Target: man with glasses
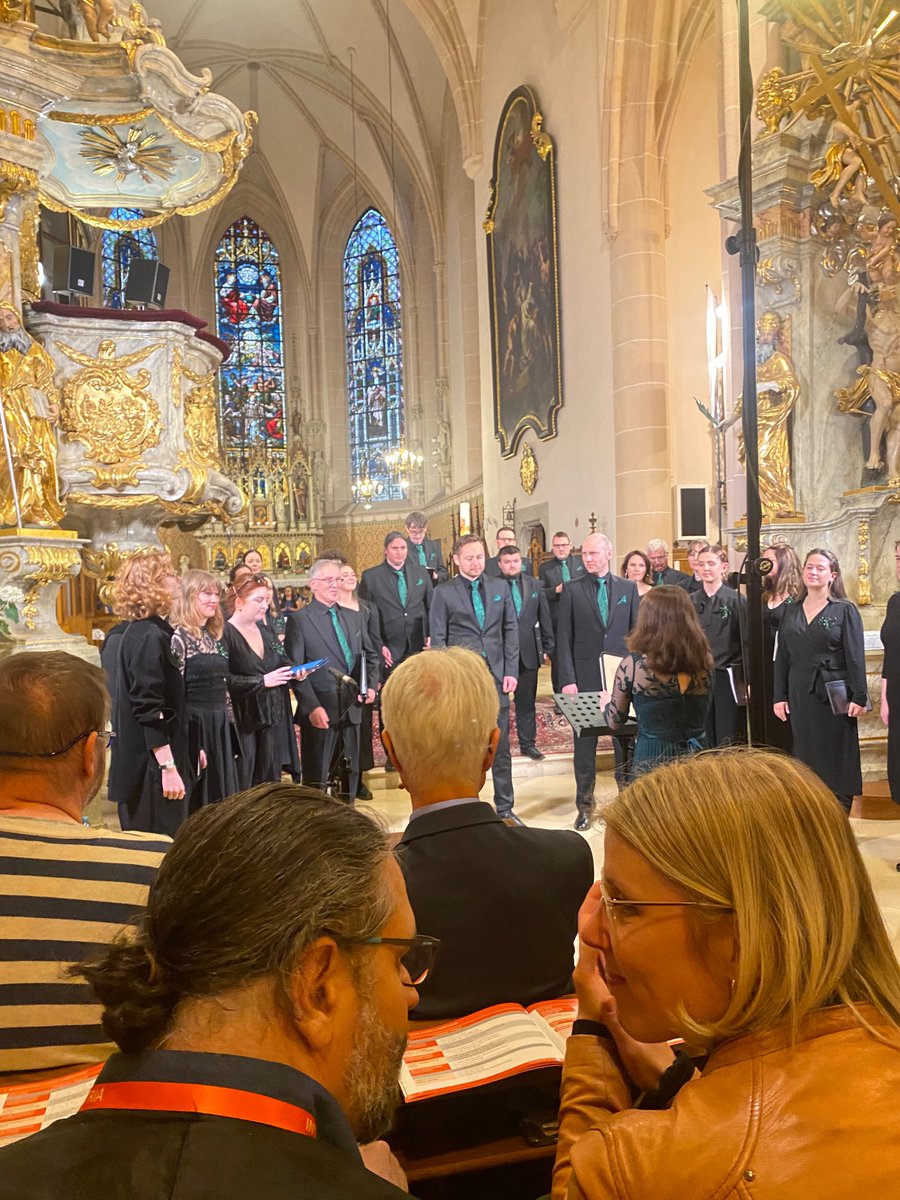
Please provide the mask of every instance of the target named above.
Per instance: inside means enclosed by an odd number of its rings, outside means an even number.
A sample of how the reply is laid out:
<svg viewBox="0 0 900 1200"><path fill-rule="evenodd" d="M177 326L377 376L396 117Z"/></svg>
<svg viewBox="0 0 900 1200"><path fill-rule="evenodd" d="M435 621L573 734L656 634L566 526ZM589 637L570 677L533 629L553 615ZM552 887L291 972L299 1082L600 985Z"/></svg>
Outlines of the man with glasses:
<svg viewBox="0 0 900 1200"><path fill-rule="evenodd" d="M651 539L647 545L647 556L650 563L652 574L652 581L654 586L665 585L679 586L688 590L696 590L688 588L692 580L690 576L670 566L668 561L669 547L667 543L661 539Z"/></svg>
<svg viewBox="0 0 900 1200"><path fill-rule="evenodd" d="M455 1017L501 1002L533 1003L570 992L578 909L593 879L593 859L587 842L574 832L511 827L478 798L500 739L497 690L480 656L460 647L416 656L397 668L383 689L384 742L410 795L412 814L397 851L418 928L440 937L441 950L415 1013L417 1018Z"/></svg>
<svg viewBox="0 0 900 1200"><path fill-rule="evenodd" d="M79 658L60 651L17 654L0 661L0 911L4 928L0 944L0 1072L55 1068L107 1058L113 1046L100 1025L100 1011L87 983L67 979L66 966L111 940L113 934L144 908L148 887L171 840L163 835L115 832L83 824L85 808L104 782L110 700L101 669Z"/></svg>
<svg viewBox="0 0 900 1200"><path fill-rule="evenodd" d="M332 768L337 759L344 758L346 769L341 772L347 788L340 787L341 798L353 804L359 787L359 734L361 719L360 694L364 703L373 703L380 676L379 657L364 633L363 613L338 605L341 566L332 559L318 559L311 568L309 582L312 598L305 608L287 615L285 649L289 660L294 666L324 658L329 662L295 686L298 704L295 720L300 725L302 778L305 785L325 789L334 778ZM363 689L363 666L367 677Z"/></svg>
<svg viewBox="0 0 900 1200"><path fill-rule="evenodd" d="M403 1200L406 1180L382 1137L393 1121L409 1017L437 949L436 938L419 935L387 830L357 811L301 786L266 784L197 811L179 833L150 892L146 919L129 944L117 944L81 967L105 1006L104 1017L122 1052L111 1057L78 1114L0 1151L0 1193L26 1200L57 1196L122 1200L214 1196L221 1200L298 1196L327 1200Z"/></svg>
<svg viewBox="0 0 900 1200"><path fill-rule="evenodd" d="M485 574L500 577L503 573L500 566L500 552L507 547L516 547L516 533L511 527L500 527L495 537L496 554L487 560L485 567ZM532 565L528 557L522 557L521 573L529 576L533 575Z"/></svg>
<svg viewBox="0 0 900 1200"><path fill-rule="evenodd" d="M443 558L441 541L427 537L427 518L423 512L415 511L407 516L405 523L410 561L428 571L433 585L447 581L449 577Z"/></svg>
<svg viewBox="0 0 900 1200"><path fill-rule="evenodd" d="M572 544L568 534L564 531L558 531L553 535L551 545L553 558L540 565L538 575L546 591L554 637L556 638L560 598L565 584L583 575L584 567L581 558L572 553ZM551 657L551 677L553 692L560 692L557 656L555 652Z"/></svg>

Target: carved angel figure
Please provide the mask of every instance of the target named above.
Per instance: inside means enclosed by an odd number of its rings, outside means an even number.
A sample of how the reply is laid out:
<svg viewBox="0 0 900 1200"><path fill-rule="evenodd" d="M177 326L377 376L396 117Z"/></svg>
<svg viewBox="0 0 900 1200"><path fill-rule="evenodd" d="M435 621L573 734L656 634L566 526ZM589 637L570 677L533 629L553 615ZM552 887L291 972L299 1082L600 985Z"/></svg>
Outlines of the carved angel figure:
<svg viewBox="0 0 900 1200"><path fill-rule="evenodd" d="M867 181L863 158L860 152L861 145L878 146L884 142L886 138L873 138L865 135L857 128L836 117L831 128L831 142L826 151L824 166L810 174L810 180L817 189L825 189L828 184L833 184L829 198L832 206L838 209L844 189L852 184L852 195L860 205L864 204ZM855 121L868 92L866 89L859 88L847 107L847 111Z"/></svg>

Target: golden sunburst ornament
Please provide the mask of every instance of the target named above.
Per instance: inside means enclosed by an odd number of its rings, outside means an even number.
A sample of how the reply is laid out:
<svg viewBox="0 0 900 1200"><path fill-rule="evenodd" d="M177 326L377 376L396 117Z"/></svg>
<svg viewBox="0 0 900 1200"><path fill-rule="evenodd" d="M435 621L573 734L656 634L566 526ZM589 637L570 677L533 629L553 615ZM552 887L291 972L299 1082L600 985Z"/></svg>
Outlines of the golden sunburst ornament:
<svg viewBox="0 0 900 1200"><path fill-rule="evenodd" d="M171 145L161 142L160 133L146 132L141 126L130 126L124 136L112 125L82 130L81 135L82 145L80 153L91 165L95 174L102 177L114 175L116 182L122 182L137 173L145 183L171 178L175 171L176 157Z"/></svg>

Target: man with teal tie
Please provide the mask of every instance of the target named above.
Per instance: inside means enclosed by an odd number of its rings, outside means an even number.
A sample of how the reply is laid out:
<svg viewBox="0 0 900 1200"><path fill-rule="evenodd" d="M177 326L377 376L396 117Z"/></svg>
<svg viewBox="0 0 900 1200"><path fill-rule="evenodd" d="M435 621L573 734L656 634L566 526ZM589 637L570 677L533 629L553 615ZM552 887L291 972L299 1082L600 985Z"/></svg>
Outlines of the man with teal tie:
<svg viewBox="0 0 900 1200"><path fill-rule="evenodd" d="M428 571L433 585L444 582L450 577L444 563L440 540L427 538L427 517L423 512L415 511L410 513L406 519L407 541L410 561Z"/></svg>
<svg viewBox="0 0 900 1200"><path fill-rule="evenodd" d="M498 560L501 577L509 588L518 620L519 634L519 665L517 685L515 692L515 717L520 753L536 761L542 760L545 756L536 746L536 693L539 669L546 657L554 652L554 639L546 592L541 582L523 572L521 552L517 546L506 545L499 551Z"/></svg>
<svg viewBox="0 0 900 1200"><path fill-rule="evenodd" d="M510 695L516 690L519 657L518 621L509 588L504 581L484 575L485 547L481 539L472 534L457 540L453 548L453 560L459 572L455 578L437 587L432 598L429 620L432 650L457 645L475 651L484 659L496 686L500 703L498 722L500 736L492 768L494 803L498 814L517 824L523 824L513 812L514 798L509 740Z"/></svg>
<svg viewBox="0 0 900 1200"><path fill-rule="evenodd" d="M593 534L585 538L582 548L584 573L563 587L557 629L557 649L559 677L562 693L597 692L605 685L601 675L600 658L604 653L621 657L627 652L626 639L637 621L639 599L636 584L611 574L610 566L613 550L610 540L603 534ZM594 805L597 737L574 737L574 762L577 816L575 828L580 831L588 830ZM620 739L614 737L613 744L616 760L616 774L620 787L625 781L626 748Z"/></svg>
<svg viewBox="0 0 900 1200"><path fill-rule="evenodd" d="M551 619L555 638L558 620L560 598L565 585L584 574L584 566L580 557L572 553L572 544L568 534L564 531L558 531L553 534L551 545L553 557L539 566L538 576L546 591ZM554 692L560 692L558 673L558 652L554 652L551 658L551 671L552 687Z"/></svg>
<svg viewBox="0 0 900 1200"><path fill-rule="evenodd" d="M361 718L360 690L363 664L366 668L366 688L362 702L372 704L380 677L380 658L364 634L364 619L362 613L337 605L341 567L332 559L319 559L311 567L309 583L313 598L305 608L287 615L285 649L290 662L296 665L327 657L329 666L314 671L295 688L298 704L295 720L300 725L302 777L303 784L322 789L328 783L331 764L340 737L342 745L340 753L349 761L348 794L340 797L352 803L359 786L359 729ZM356 681L355 688L336 679L329 668Z"/></svg>
<svg viewBox="0 0 900 1200"><path fill-rule="evenodd" d="M651 539L647 544L646 553L651 566L653 586L668 585L678 586L690 591L689 586L692 580L690 576L670 566L668 561L669 547L663 539Z"/></svg>

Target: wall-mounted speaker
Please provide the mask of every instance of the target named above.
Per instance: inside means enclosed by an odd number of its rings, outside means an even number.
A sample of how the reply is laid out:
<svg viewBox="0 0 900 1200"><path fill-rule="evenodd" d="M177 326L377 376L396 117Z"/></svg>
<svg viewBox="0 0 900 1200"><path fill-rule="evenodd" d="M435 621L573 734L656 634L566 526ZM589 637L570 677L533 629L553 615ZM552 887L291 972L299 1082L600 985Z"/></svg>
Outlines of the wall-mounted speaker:
<svg viewBox="0 0 900 1200"><path fill-rule="evenodd" d="M90 251L74 246L57 246L54 254L53 273L53 292L64 293L92 296L94 288L95 255Z"/></svg>
<svg viewBox="0 0 900 1200"><path fill-rule="evenodd" d="M124 297L126 305L133 304L158 309L165 306L169 275L169 269L158 260L134 258L129 265Z"/></svg>
<svg viewBox="0 0 900 1200"><path fill-rule="evenodd" d="M678 540L691 539L707 539L709 535L708 528L708 490L706 486L687 486L677 485L677 536Z"/></svg>

